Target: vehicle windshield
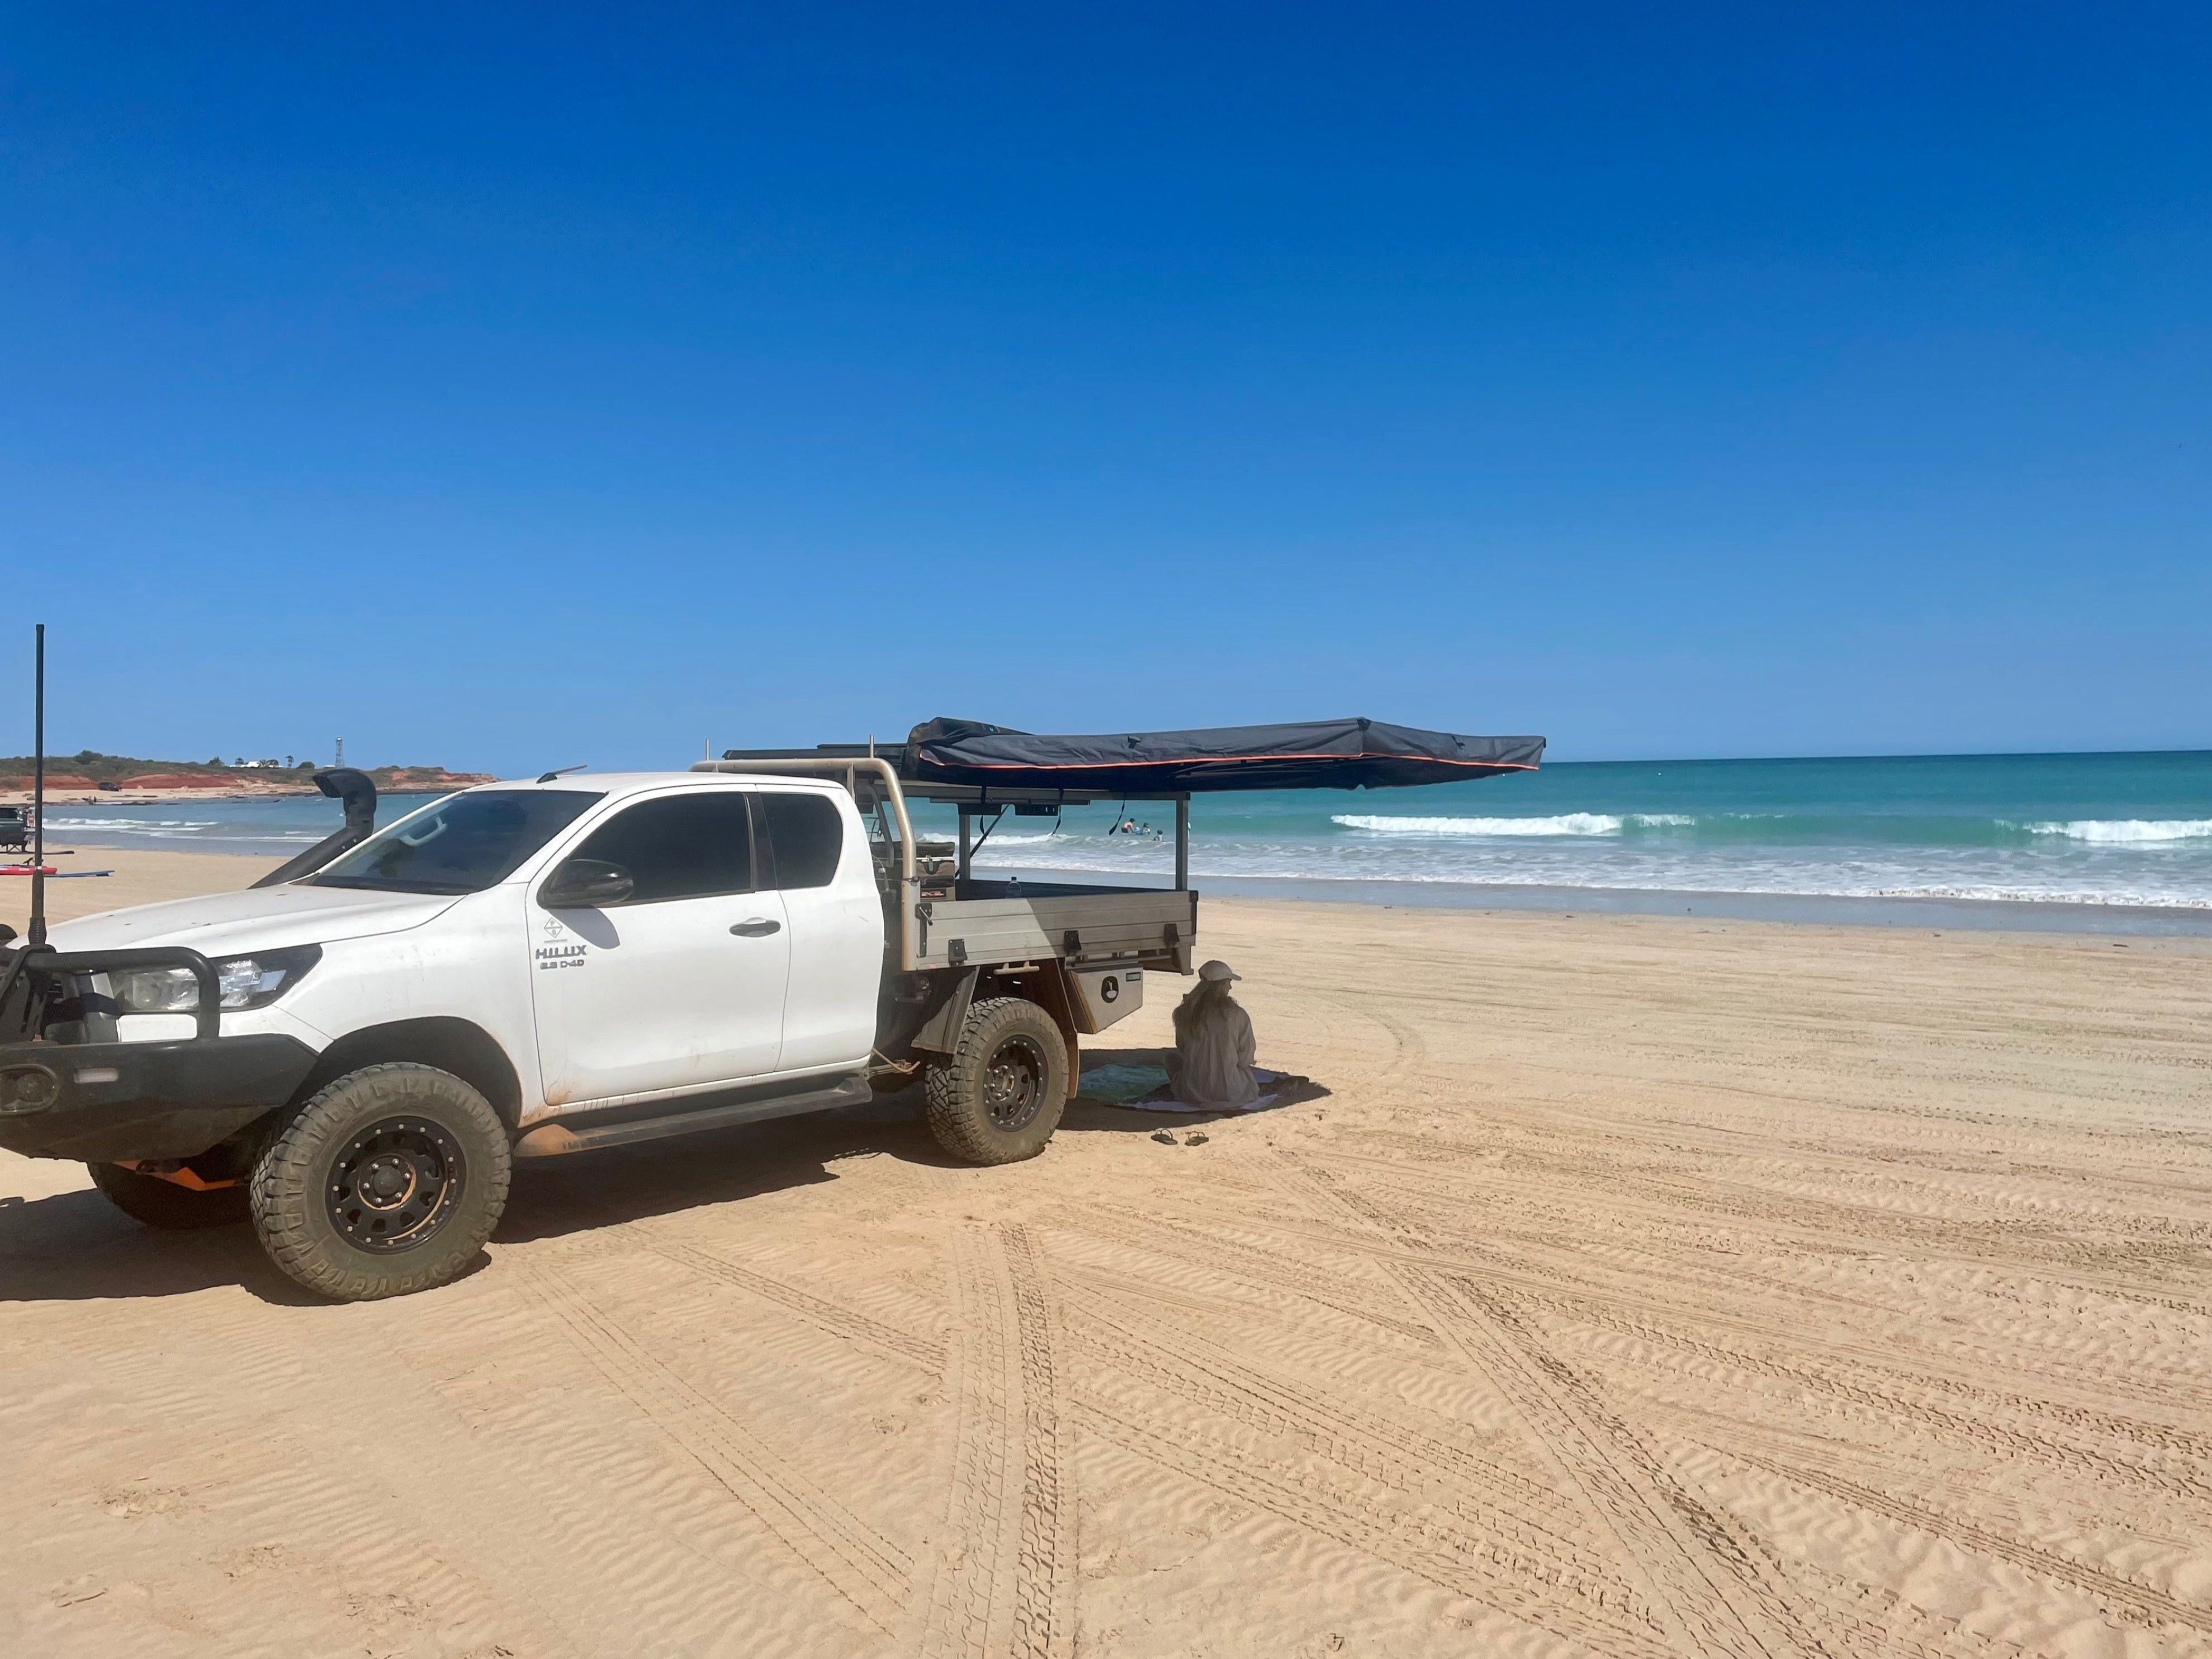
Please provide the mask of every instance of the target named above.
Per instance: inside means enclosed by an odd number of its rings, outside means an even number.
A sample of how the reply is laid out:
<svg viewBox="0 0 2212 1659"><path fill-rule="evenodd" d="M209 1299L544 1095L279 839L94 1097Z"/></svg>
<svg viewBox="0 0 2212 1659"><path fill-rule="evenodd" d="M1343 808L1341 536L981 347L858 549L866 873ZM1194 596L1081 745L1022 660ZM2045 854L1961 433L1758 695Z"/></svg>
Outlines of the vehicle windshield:
<svg viewBox="0 0 2212 1659"><path fill-rule="evenodd" d="M311 878L312 885L455 895L481 890L501 881L602 796L601 793L568 790L476 790L453 795L382 830Z"/></svg>

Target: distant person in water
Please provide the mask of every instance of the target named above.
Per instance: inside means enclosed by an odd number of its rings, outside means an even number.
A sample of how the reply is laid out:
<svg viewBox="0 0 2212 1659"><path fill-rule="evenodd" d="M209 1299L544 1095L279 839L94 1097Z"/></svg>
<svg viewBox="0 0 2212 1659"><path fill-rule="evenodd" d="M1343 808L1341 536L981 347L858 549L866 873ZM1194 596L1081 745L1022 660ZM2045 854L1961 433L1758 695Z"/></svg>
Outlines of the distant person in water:
<svg viewBox="0 0 2212 1659"><path fill-rule="evenodd" d="M1176 1042L1172 1080L1177 1098L1189 1105L1234 1109L1251 1104L1261 1093L1254 1071L1255 1040L1250 1017L1231 995L1230 986L1241 979L1224 961L1212 960L1199 969L1199 982L1173 1012Z"/></svg>

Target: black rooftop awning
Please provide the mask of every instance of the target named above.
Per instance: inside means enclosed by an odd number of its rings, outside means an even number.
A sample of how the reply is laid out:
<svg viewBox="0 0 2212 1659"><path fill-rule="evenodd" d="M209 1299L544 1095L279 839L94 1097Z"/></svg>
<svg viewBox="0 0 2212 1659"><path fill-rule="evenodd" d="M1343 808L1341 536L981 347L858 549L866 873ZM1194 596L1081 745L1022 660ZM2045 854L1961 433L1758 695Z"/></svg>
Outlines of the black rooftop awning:
<svg viewBox="0 0 2212 1659"><path fill-rule="evenodd" d="M939 719L914 728L896 763L902 777L917 782L1005 788L1078 790L1135 796L1270 789L1401 787L1453 781L1537 769L1547 741L1541 737L1477 737L1426 731L1357 718L1312 722L1152 732L1068 736L1036 735L973 721Z"/></svg>

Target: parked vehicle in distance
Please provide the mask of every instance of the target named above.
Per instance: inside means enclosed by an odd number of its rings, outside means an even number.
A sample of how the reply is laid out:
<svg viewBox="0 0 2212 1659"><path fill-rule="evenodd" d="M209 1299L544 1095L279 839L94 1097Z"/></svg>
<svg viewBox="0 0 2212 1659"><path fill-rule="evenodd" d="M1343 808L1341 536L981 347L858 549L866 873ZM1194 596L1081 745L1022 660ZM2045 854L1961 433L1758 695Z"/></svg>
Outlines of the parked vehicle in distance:
<svg viewBox="0 0 2212 1659"><path fill-rule="evenodd" d="M27 851L30 843L31 822L27 808L14 805L0 805L0 850Z"/></svg>

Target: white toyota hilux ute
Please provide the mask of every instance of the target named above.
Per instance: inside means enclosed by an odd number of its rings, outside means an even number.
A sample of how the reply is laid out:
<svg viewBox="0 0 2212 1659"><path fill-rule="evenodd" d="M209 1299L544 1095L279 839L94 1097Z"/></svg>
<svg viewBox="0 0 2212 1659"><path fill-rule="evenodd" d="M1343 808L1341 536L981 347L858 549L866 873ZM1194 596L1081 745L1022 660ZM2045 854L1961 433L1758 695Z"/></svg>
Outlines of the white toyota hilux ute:
<svg viewBox="0 0 2212 1659"><path fill-rule="evenodd" d="M1043 1149L1067 1099L1078 1039L1139 1006L1146 963L1188 969L1189 921L1084 950L1073 925L1048 940L1036 899L932 889L893 781L870 791L821 777L699 772L556 778L465 789L350 839L275 884L110 913L57 926L46 944L9 951L0 981L0 1146L32 1155L82 1159L114 1203L150 1225L190 1227L250 1220L275 1263L308 1288L349 1300L403 1293L444 1282L477 1258L504 1206L514 1161L842 1106L920 1080L930 1126L947 1151L979 1164L1012 1163ZM968 897L977 951L925 933ZM1009 943L982 949L987 922Z"/></svg>

